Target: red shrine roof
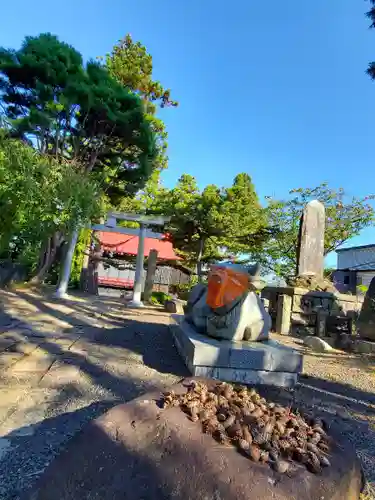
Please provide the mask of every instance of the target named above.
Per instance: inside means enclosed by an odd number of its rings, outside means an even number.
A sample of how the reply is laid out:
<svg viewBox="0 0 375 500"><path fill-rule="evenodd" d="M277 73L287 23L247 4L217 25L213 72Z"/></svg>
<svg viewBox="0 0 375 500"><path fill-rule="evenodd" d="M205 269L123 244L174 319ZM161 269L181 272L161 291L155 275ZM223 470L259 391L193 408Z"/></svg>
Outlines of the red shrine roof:
<svg viewBox="0 0 375 500"><path fill-rule="evenodd" d="M138 236L129 235L118 233L99 231L96 234L101 244L102 250L110 251L122 255L126 254L131 255L137 255L138 245ZM144 245L144 255L146 258L149 254L150 250L154 249L158 251L158 259L167 260L183 260L175 254L172 243L167 240L160 240L146 237Z"/></svg>

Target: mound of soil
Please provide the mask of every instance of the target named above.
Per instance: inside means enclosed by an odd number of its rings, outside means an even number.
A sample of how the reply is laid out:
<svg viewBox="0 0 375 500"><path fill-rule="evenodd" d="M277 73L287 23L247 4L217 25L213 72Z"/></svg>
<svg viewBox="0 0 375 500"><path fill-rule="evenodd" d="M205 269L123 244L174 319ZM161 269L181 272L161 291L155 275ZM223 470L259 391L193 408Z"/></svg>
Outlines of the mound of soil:
<svg viewBox="0 0 375 500"><path fill-rule="evenodd" d="M118 405L99 418L93 421L77 436L70 442L66 450L53 461L36 485L35 489L23 498L35 500L82 500L86 499L117 500L157 500L161 499L202 500L288 500L293 499L316 500L357 500L362 486L362 475L360 463L353 448L340 434L339 429L329 428L329 434L333 438L330 450L330 467L322 468L318 474L313 474L303 466L291 468L287 473L281 474L264 463L255 462L232 446L226 446L217 442L211 435L203 433L201 423L192 421L177 407L163 408L163 398L161 394L149 393L126 404ZM176 395L186 393L190 379L171 388ZM204 380L210 386L217 382Z"/></svg>

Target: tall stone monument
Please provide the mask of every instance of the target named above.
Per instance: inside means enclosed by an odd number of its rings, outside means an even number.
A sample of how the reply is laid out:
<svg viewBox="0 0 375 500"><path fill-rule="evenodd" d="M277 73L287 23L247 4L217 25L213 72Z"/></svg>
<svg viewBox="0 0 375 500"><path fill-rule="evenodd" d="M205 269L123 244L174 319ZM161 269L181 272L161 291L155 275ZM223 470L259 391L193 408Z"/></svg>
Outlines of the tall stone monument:
<svg viewBox="0 0 375 500"><path fill-rule="evenodd" d="M325 208L323 204L317 200L313 200L306 205L304 209L300 224L300 229L298 253L297 268L297 276L302 277L308 277L313 276L319 279L323 278L324 260L324 245L325 223Z"/></svg>

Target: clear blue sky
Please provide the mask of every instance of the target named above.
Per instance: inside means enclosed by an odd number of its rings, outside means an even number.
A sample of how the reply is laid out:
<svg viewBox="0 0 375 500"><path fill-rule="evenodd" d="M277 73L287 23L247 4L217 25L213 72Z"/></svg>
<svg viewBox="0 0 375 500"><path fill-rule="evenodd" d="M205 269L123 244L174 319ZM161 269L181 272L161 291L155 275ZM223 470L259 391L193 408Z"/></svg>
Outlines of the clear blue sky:
<svg viewBox="0 0 375 500"><path fill-rule="evenodd" d="M284 197L292 187L315 186L325 180L333 186L343 186L350 195L360 196L375 192L374 145L375 101L375 85L365 73L368 62L375 59L375 32L368 29L368 21L364 15L369 2L350 0L315 0L311 2L296 0L257 0L168 0L164 1L138 0L67 0L55 3L48 0L16 0L2 5L0 25L0 45L18 48L25 35L49 31L75 46L87 58L105 54L117 40L129 32L147 46L154 59L155 74L180 102L179 108L167 110L163 114L168 127L170 165L163 182L171 186L184 171L194 175L201 186L212 182L222 185L230 184L236 174L245 170L251 175L260 196L269 195ZM375 242L375 232L371 228L350 243L355 244Z"/></svg>

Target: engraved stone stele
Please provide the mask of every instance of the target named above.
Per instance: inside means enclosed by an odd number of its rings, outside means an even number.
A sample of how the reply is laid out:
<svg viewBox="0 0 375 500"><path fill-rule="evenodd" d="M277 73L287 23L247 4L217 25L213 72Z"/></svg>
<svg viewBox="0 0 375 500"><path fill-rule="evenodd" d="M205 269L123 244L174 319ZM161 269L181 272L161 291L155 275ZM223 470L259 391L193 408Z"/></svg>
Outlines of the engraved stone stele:
<svg viewBox="0 0 375 500"><path fill-rule="evenodd" d="M318 278L323 278L324 260L324 244L325 222L325 209L323 204L317 200L313 200L306 205L301 218L298 250L297 273L298 276L315 276Z"/></svg>

